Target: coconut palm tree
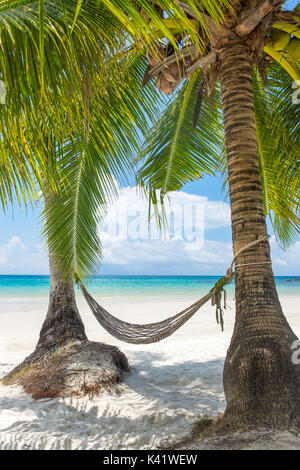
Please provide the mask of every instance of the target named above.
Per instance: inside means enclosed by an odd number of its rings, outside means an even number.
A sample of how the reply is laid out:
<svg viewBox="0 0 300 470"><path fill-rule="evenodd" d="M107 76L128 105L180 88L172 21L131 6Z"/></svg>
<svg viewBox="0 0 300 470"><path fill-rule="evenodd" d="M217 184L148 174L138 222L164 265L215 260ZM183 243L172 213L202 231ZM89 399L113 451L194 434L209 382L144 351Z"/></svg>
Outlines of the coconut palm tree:
<svg viewBox="0 0 300 470"><path fill-rule="evenodd" d="M94 2L88 2L85 10L77 11L75 2L66 2L66 10L52 1L40 5L36 2L8 5L0 8L0 19L4 26L2 36L2 75L8 91L6 105L1 110L1 158L7 170L1 174L8 187L2 186L2 201L12 200L14 190L21 199L19 186L21 182L29 194L40 187L43 191L44 205L43 213L45 240L48 247L50 271L50 294L48 310L35 351L3 379L3 384L19 383L34 397L95 394L119 381L128 367L127 359L117 348L88 341L76 304L73 278L75 271L79 276L94 273L101 252L97 232L97 226L107 202L117 194L117 181L130 170L129 148L138 149L138 131L143 133L148 126L147 106L154 104L155 92L141 93L139 85L143 61L135 52L124 59L115 56L121 39L116 33L116 21L107 19L105 12L96 11ZM124 141L130 142L125 151ZM71 26L72 34L67 34Z"/></svg>
<svg viewBox="0 0 300 470"><path fill-rule="evenodd" d="M269 242L267 236L266 215L270 214L278 238L288 246L299 229L299 110L291 101L293 80L299 80L299 10L285 11L281 0L183 1L125 1L102 1L112 12L120 17L137 48L141 42L148 50L149 64L144 76L143 85L155 77L158 88L168 95L181 84L181 88L151 133L144 149L144 161L139 178L153 202L162 201L167 193L179 189L186 182L216 171L223 162L219 155L226 154L226 176L230 197L233 249L235 255L236 321L224 368L224 387L227 403L225 415L228 422L233 421L281 425L299 421L300 385L300 366L292 363L292 347L296 338L283 313L277 294L271 262Z"/></svg>

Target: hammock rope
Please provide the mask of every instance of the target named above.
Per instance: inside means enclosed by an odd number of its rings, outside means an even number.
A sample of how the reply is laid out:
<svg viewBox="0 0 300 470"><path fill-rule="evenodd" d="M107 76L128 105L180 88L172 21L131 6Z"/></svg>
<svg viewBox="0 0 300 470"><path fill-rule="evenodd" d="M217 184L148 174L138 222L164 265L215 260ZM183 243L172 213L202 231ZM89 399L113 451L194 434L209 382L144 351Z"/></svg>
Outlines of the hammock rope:
<svg viewBox="0 0 300 470"><path fill-rule="evenodd" d="M208 293L199 300L177 314L157 323L141 324L134 324L123 321L113 316L102 307L96 301L88 292L76 274L75 281L79 286L93 314L102 327L109 333L116 338L124 342L136 344L146 344L158 342L171 335L183 325L205 304L210 300L212 305L216 307L216 319L222 330L224 329L224 314L222 306L222 297L223 299L223 306L226 310L226 292L223 288L231 282L234 276L233 266L237 256L247 249L269 238L265 236L257 239L238 250L225 276L219 279Z"/></svg>

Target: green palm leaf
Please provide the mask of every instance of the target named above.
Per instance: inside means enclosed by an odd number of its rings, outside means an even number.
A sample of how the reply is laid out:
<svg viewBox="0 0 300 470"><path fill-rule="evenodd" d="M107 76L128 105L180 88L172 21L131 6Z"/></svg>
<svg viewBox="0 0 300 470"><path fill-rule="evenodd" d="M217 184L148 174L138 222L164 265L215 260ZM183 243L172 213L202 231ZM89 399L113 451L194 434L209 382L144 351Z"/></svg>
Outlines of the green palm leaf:
<svg viewBox="0 0 300 470"><path fill-rule="evenodd" d="M193 77L182 87L175 98L169 104L149 133L138 157L138 162L140 166L137 177L138 184L149 194L151 203L157 208L158 200L163 203L164 196L169 192L181 189L185 183L198 179L204 175L213 175L219 168L219 157L223 146L222 123L218 104L220 98L218 90L209 100L204 102L196 128L193 127L193 115L199 87L201 80L201 74L194 73Z"/></svg>
<svg viewBox="0 0 300 470"><path fill-rule="evenodd" d="M112 62L109 76L113 79L108 79L106 90L100 87L95 91L89 104L89 117L88 130L81 126L81 133L77 133L60 145L55 146L55 159L58 163L60 176L64 178L60 185L59 192L46 199L43 214L44 227L43 232L50 251L54 254L62 275L74 272L81 276L94 274L101 259L101 245L98 234L98 228L105 213L108 202L117 197L118 183L132 176L132 161L141 143L141 137L148 129L151 122L149 118L150 111L161 99L160 94L150 85L143 92L139 84L145 63L145 58L134 53L132 57L126 58L126 66L130 62L129 69L116 80L114 73L115 64ZM120 72L121 62L118 66Z"/></svg>
<svg viewBox="0 0 300 470"><path fill-rule="evenodd" d="M255 99L255 108L256 116L260 166L262 178L266 215L270 216L276 236L282 245L287 248L295 241L299 233L300 225L300 128L300 107L293 103L292 96L292 80L288 74L278 66L274 65L268 72L268 87L263 82L256 74L254 79Z"/></svg>
<svg viewBox="0 0 300 470"><path fill-rule="evenodd" d="M200 51L204 48L191 17L181 7L181 2L174 0L159 0L156 9L152 3L146 0L136 0L133 2L130 0L101 0L99 3L105 6L119 21L135 43L137 41L146 46L152 48L153 42L160 37L164 37L172 43L177 49L178 45L174 35L174 31L167 26L159 12L159 8L164 11L167 18L174 19L175 24L179 25L181 30L184 29L198 47ZM196 16L202 30L208 33L208 21L209 16L217 27L224 17L224 12L228 9L232 7L232 2L228 0L214 0L197 2L193 0L188 0L184 2L191 13ZM145 18L148 17L149 21Z"/></svg>
<svg viewBox="0 0 300 470"><path fill-rule="evenodd" d="M77 15L71 37L69 33L69 18L75 18L77 0L60 2L46 0L42 2L4 2L0 7L0 79L4 81L7 92L6 104L0 106L0 132L1 136L0 157L1 172L0 177L0 198L4 210L15 194L18 202L35 200L38 187L44 185L40 175L47 175L48 163L45 158L45 136L54 134L58 140L62 141L80 125L81 113L81 99L83 83L82 64L85 64L85 74L95 86L105 87L105 76L100 77L107 57L107 51L113 46L117 50L123 40L116 37L116 20L93 1L88 1Z"/></svg>

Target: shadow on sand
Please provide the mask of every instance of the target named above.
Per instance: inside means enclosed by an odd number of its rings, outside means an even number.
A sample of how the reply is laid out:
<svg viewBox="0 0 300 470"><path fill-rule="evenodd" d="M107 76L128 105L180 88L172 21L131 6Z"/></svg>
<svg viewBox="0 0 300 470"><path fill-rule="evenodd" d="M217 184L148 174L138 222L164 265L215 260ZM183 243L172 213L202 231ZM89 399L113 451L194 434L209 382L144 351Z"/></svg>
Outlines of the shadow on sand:
<svg viewBox="0 0 300 470"><path fill-rule="evenodd" d="M45 399L36 401L23 394L12 397L9 388L2 387L0 401L0 416L7 413L8 419L3 421L11 424L0 429L0 449L130 449L155 448L161 440L172 436L183 437L187 434L192 423L201 415L215 415L224 410L225 402L222 386L223 358L204 362L185 361L177 364L163 364L164 355L142 351L131 351L130 355L134 365L132 372L126 377L121 396L113 396L106 394L91 401L87 399Z"/></svg>

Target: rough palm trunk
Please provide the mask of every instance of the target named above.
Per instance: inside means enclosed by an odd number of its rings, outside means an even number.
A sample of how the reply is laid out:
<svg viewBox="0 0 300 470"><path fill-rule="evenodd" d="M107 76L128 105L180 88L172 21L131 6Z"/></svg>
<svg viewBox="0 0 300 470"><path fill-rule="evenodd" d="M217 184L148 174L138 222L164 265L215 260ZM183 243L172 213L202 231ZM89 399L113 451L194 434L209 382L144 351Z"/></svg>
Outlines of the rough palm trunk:
<svg viewBox="0 0 300 470"><path fill-rule="evenodd" d="M61 277L59 272L55 267L55 263L53 257L50 253L49 257L50 279L50 287L49 304L46 318L42 327L39 340L36 349L43 351L46 349L71 340L86 341L87 339L85 332L84 325L78 311L75 298L74 287L72 276L65 279Z"/></svg>
<svg viewBox="0 0 300 470"><path fill-rule="evenodd" d="M292 364L292 343L297 339L283 314L277 293L271 263L269 241L264 241L240 254L236 260L236 315L234 331L225 362L223 381L227 405L225 417L252 423L256 422L277 425L288 424L299 419L299 366ZM224 118L230 194L232 231L234 253L250 242L267 234L258 161L256 131L253 98L252 75L248 48L246 44L234 43L220 51L221 68L220 72Z"/></svg>
<svg viewBox="0 0 300 470"><path fill-rule="evenodd" d="M96 395L105 390L119 392L118 383L122 380L124 373L129 370L128 362L124 354L116 347L100 343L88 341L83 324L76 305L73 281L71 276L67 278L62 278L55 265L54 258L50 253L49 257L50 271L50 292L48 312L40 333L39 341L33 353L3 379L4 385L21 384L25 391L35 398L66 396L73 396Z"/></svg>

